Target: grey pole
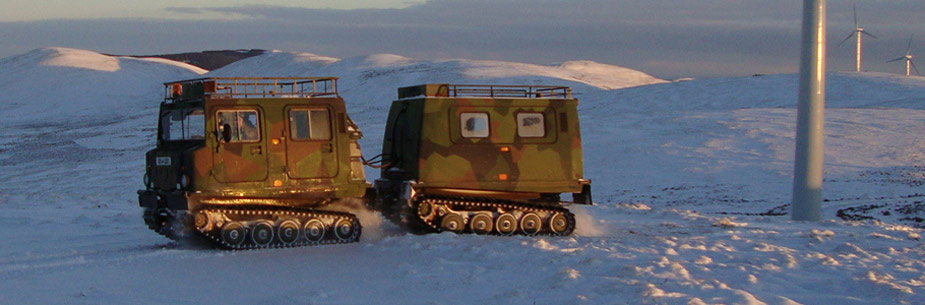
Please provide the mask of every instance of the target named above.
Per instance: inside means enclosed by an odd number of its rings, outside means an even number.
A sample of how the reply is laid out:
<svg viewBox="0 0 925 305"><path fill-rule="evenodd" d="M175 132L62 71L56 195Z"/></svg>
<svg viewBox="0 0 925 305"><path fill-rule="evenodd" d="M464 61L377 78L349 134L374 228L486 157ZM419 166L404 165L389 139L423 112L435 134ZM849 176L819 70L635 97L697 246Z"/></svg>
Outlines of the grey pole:
<svg viewBox="0 0 925 305"><path fill-rule="evenodd" d="M794 176L792 206L792 219L800 221L819 221L821 217L821 206L823 178L825 79L825 28L826 4L825 0L804 0L799 85L799 99L796 138L796 150L794 166Z"/></svg>

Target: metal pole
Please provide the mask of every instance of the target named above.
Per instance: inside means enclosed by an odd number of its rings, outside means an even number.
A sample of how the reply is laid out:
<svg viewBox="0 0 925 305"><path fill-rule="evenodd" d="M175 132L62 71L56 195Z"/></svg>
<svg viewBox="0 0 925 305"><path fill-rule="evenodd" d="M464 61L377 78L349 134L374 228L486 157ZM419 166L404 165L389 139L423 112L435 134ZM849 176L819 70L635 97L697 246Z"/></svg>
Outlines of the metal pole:
<svg viewBox="0 0 925 305"><path fill-rule="evenodd" d="M824 124L825 84L825 25L826 7L825 0L804 0L802 32L802 48L801 48L799 97L794 168L792 219L802 221L819 221L821 217L821 207L823 176Z"/></svg>

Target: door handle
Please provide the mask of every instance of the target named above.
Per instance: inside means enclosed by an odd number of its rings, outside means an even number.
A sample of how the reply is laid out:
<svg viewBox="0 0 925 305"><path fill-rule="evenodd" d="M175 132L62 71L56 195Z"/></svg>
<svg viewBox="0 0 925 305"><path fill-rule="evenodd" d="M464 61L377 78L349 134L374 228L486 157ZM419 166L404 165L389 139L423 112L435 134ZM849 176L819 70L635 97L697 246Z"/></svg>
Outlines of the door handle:
<svg viewBox="0 0 925 305"><path fill-rule="evenodd" d="M333 152L333 145L330 143L326 143L322 145L322 151L326 152L328 153Z"/></svg>
<svg viewBox="0 0 925 305"><path fill-rule="evenodd" d="M262 154L262 146L256 146L251 148L251 154L254 155L258 155Z"/></svg>

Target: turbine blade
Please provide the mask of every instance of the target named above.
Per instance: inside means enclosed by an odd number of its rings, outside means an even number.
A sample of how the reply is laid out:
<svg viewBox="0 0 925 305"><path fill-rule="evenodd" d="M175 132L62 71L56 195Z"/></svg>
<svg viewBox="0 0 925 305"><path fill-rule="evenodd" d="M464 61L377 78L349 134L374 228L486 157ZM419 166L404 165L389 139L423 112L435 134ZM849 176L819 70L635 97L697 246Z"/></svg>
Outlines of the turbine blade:
<svg viewBox="0 0 925 305"><path fill-rule="evenodd" d="M917 74L921 75L921 74L915 65L914 62L913 63L910 59L910 63L916 73Z"/></svg>
<svg viewBox="0 0 925 305"><path fill-rule="evenodd" d="M887 63L898 61L904 59L906 59L906 57L901 57L891 60L887 61Z"/></svg>
<svg viewBox="0 0 925 305"><path fill-rule="evenodd" d="M837 46L841 46L844 42L848 41L851 37L855 35L856 32L852 32L852 33L848 35L845 39L840 42Z"/></svg>
<svg viewBox="0 0 925 305"><path fill-rule="evenodd" d="M911 50L911 45L914 35L913 33L910 37L910 39L907 48L906 55L909 55Z"/></svg>
<svg viewBox="0 0 925 305"><path fill-rule="evenodd" d="M859 28L858 18L857 17L856 4L853 4L854 20L856 30L858 28Z"/></svg>
<svg viewBox="0 0 925 305"><path fill-rule="evenodd" d="M878 37L865 31L861 31L861 33L862 33L876 39L880 39Z"/></svg>

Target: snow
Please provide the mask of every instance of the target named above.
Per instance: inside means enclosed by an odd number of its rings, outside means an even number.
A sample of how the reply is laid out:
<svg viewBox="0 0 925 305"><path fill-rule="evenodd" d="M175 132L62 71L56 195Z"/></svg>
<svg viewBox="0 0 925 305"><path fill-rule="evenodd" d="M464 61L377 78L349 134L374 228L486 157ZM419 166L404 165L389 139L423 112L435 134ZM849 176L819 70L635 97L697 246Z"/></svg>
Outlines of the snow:
<svg viewBox="0 0 925 305"><path fill-rule="evenodd" d="M131 109L146 108L153 104L151 97L163 96L163 89L153 85L173 80L198 77L204 70L189 65L176 62L165 64L166 60L157 60L107 56L90 51L55 47L34 50L26 54L0 59L0 93L0 109L4 114L5 123L25 124L46 121L52 117L61 120L89 116L113 116L124 114Z"/></svg>
<svg viewBox="0 0 925 305"><path fill-rule="evenodd" d="M580 100L586 178L593 179L595 206L572 206L580 225L570 237L505 237L444 234L408 235L370 211L359 212L365 229L361 243L307 248L228 252L174 244L145 228L134 191L141 188L145 151L153 147L157 107L163 94L161 82L198 77L202 71L161 60L117 58L82 50L47 48L0 60L0 110L4 115L0 137L0 219L6 241L0 252L0 304L473 304L925 304L925 255L920 218L924 217L925 137L920 131L925 119L925 78L873 73L832 73L828 74L823 222L793 222L787 215L791 189L797 77L793 75L662 81L628 69L579 60L550 66L464 59L428 61L383 54L343 59L278 51L240 61L206 76L336 76L351 115L364 132L363 147L367 156L377 155L387 108L398 87L430 82L569 85ZM371 180L379 174L368 168ZM848 221L836 215L856 216Z"/></svg>

